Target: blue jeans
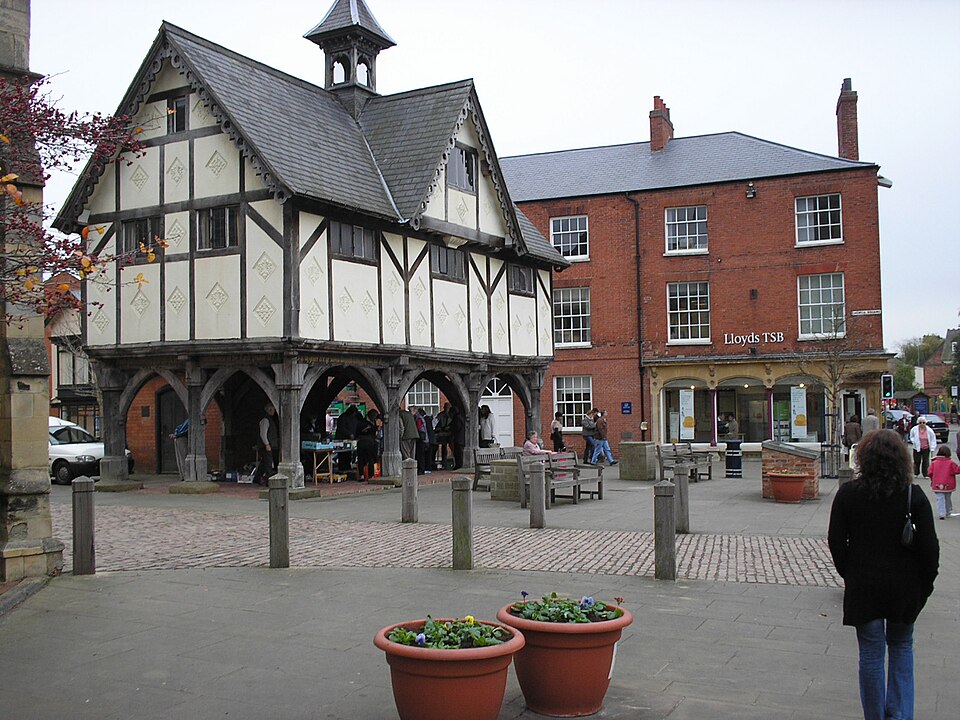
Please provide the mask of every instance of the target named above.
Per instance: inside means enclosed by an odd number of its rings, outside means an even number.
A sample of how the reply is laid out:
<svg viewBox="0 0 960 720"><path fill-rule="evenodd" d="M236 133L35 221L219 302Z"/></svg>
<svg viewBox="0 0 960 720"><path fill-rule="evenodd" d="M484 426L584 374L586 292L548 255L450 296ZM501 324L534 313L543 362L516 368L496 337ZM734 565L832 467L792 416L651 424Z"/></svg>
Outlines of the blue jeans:
<svg viewBox="0 0 960 720"><path fill-rule="evenodd" d="M903 624L877 619L856 627L859 646L859 678L861 701L865 720L914 720L913 624ZM884 674L885 658L889 653L889 667L885 679Z"/></svg>
<svg viewBox="0 0 960 720"><path fill-rule="evenodd" d="M938 516L942 518L950 516L953 512L952 501L952 492L935 492L935 494Z"/></svg>
<svg viewBox="0 0 960 720"><path fill-rule="evenodd" d="M596 464L601 454L604 454L608 462L609 463L613 463L614 458L613 458L611 449L607 439L602 439L602 440L594 438L594 449L591 461Z"/></svg>

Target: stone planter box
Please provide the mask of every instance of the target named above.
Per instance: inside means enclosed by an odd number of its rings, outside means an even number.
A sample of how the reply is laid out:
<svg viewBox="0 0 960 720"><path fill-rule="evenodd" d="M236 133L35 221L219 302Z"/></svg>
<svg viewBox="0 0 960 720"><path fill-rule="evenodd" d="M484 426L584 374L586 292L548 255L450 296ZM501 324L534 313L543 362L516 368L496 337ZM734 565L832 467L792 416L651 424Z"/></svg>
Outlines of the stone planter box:
<svg viewBox="0 0 960 720"><path fill-rule="evenodd" d="M762 442L762 498L774 499L769 473L783 470L793 473L801 473L808 476L804 483L802 500L814 499L819 496L820 468L820 456L818 451L799 447L791 444L771 441Z"/></svg>
<svg viewBox="0 0 960 720"><path fill-rule="evenodd" d="M490 499L520 503L520 487L518 477L516 459L503 459L490 462L491 469L490 478Z"/></svg>
<svg viewBox="0 0 960 720"><path fill-rule="evenodd" d="M619 450L621 454L619 476L620 480L656 482L657 476L656 443L644 441L627 441L619 443Z"/></svg>

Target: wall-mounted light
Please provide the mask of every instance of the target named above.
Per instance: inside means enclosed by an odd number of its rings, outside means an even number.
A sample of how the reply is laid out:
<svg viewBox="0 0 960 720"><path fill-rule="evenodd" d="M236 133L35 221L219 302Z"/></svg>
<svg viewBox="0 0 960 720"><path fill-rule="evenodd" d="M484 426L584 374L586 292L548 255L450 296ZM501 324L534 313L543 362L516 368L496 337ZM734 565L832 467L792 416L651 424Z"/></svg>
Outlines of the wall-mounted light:
<svg viewBox="0 0 960 720"><path fill-rule="evenodd" d="M800 388L804 388L805 386L805 384L804 383L800 383L799 386Z"/></svg>
<svg viewBox="0 0 960 720"><path fill-rule="evenodd" d="M744 384L744 388L747 389L749 388L749 384Z"/></svg>
<svg viewBox="0 0 960 720"><path fill-rule="evenodd" d="M690 388L690 390L695 390L695 386L691 385Z"/></svg>
<svg viewBox="0 0 960 720"><path fill-rule="evenodd" d="M755 198L757 193L757 189L752 181L748 183L746 191L746 196L749 200Z"/></svg>

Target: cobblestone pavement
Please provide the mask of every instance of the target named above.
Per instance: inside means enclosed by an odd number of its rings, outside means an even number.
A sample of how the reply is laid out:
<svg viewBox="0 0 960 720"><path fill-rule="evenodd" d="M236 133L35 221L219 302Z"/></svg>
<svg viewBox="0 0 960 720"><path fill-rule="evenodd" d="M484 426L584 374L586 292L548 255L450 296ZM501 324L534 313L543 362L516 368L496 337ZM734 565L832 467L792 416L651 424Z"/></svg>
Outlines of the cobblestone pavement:
<svg viewBox="0 0 960 720"><path fill-rule="evenodd" d="M97 508L97 571L266 566L269 556L267 517L138 507L103 506ZM475 564L488 569L653 577L654 571L653 533L575 529L531 529L502 527L476 527L474 536ZM433 523L410 524L290 518L290 565L302 567L434 568L449 567L452 547L451 526ZM832 568L825 538L696 534L677 537L678 577L690 579L840 588L840 580ZM67 573L71 565L71 511L68 505L52 505L55 534L67 543L64 555Z"/></svg>

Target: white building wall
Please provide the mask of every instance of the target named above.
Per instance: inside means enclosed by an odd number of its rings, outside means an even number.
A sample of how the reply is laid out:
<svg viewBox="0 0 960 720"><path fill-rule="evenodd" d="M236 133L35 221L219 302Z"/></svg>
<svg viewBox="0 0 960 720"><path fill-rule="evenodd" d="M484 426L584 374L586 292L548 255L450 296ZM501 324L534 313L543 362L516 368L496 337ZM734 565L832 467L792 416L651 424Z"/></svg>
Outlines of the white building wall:
<svg viewBox="0 0 960 720"><path fill-rule="evenodd" d="M431 347L431 288L430 265L428 256L420 264L410 281L409 307L410 329L410 345ZM408 260L412 264L424 247L425 243L416 239L408 238Z"/></svg>
<svg viewBox="0 0 960 720"><path fill-rule="evenodd" d="M188 253L190 249L190 215L188 211L167 214L164 219L164 238L168 244L165 252L165 256Z"/></svg>
<svg viewBox="0 0 960 720"><path fill-rule="evenodd" d="M549 356L553 354L553 331L552 296L543 292L543 288L537 285L537 298L539 321L539 330L537 354L541 356ZM552 291L551 278L551 272L539 269L538 273L542 286Z"/></svg>
<svg viewBox="0 0 960 720"><path fill-rule="evenodd" d="M167 131L167 103L165 100L151 103L145 103L132 120L133 127L142 129L138 139L145 140L165 136Z"/></svg>
<svg viewBox="0 0 960 720"><path fill-rule="evenodd" d="M507 298L507 287L506 272L494 290L491 297L491 320L490 329L494 354L508 354L510 350L509 325ZM500 260L491 258L490 278L495 278L500 270L504 263Z"/></svg>
<svg viewBox="0 0 960 720"><path fill-rule="evenodd" d="M120 319L121 343L133 343L156 342L161 338L159 328L161 300L159 296L160 284L160 264L155 262L151 264L141 264L120 268L120 303L121 315ZM142 280L136 281L137 276L142 276Z"/></svg>
<svg viewBox="0 0 960 720"><path fill-rule="evenodd" d="M179 341L190 339L190 310L191 304L190 265L187 260L166 262L164 270L165 276L164 316L165 320L164 333L166 340Z"/></svg>
<svg viewBox="0 0 960 720"><path fill-rule="evenodd" d="M189 173L190 163L189 142L182 142L170 143L164 146L164 199L165 203L181 202L189 199Z"/></svg>
<svg viewBox="0 0 960 720"><path fill-rule="evenodd" d="M406 343L406 327L407 311L403 277L397 270L393 262L387 257L385 253L381 253L381 290L383 299L382 314L382 320L384 343L402 345ZM396 257L403 258L403 238L397 235L386 233L384 237Z"/></svg>
<svg viewBox="0 0 960 720"><path fill-rule="evenodd" d="M246 221L246 261L245 274L247 282L246 293L246 337L281 337L283 330L283 290L284 282L282 249L261 228L258 224L248 217ZM251 208L264 217L272 227L282 234L282 206L277 202L269 200L250 204Z"/></svg>
<svg viewBox="0 0 960 720"><path fill-rule="evenodd" d="M216 125L216 120L202 101L199 95L195 93L189 96L189 105L190 109L189 124L189 128L193 130L205 127Z"/></svg>
<svg viewBox="0 0 960 720"><path fill-rule="evenodd" d="M441 169L441 175L436 187L428 202L427 206L424 212L424 216L441 220L446 220L446 169Z"/></svg>
<svg viewBox="0 0 960 720"><path fill-rule="evenodd" d="M240 255L235 255L215 257L198 257L195 262L195 315L196 339L201 340L226 338L235 339L240 337Z"/></svg>
<svg viewBox="0 0 960 720"><path fill-rule="evenodd" d="M86 278L87 304L87 333L86 342L90 345L112 345L116 343L116 263L106 263L105 268ZM87 244L89 252L94 248L102 236L91 225ZM111 238L105 245L102 251L103 255L109 256L115 253L116 245L115 238ZM109 231L110 224L104 224L105 231Z"/></svg>
<svg viewBox="0 0 960 720"><path fill-rule="evenodd" d="M334 259L332 266L334 329L334 341L373 343L380 344L379 304L377 294L377 266Z"/></svg>
<svg viewBox="0 0 960 720"><path fill-rule="evenodd" d="M300 263L300 333L302 337L320 340L328 340L330 333L329 280L328 265L328 235L326 230ZM299 219L300 247L304 245L323 220L320 216L301 212Z"/></svg>
<svg viewBox="0 0 960 720"><path fill-rule="evenodd" d="M434 343L437 348L459 350L468 350L467 297L467 288L465 284L433 279L433 303Z"/></svg>
<svg viewBox="0 0 960 720"><path fill-rule="evenodd" d="M473 254L472 258L480 274L475 271L472 264L468 261L469 289L471 313L471 325L470 329L472 348L474 352L485 353L489 351L489 328L488 305L486 295L483 289L483 284L487 281L485 276L487 261L485 256Z"/></svg>
<svg viewBox="0 0 960 720"><path fill-rule="evenodd" d="M536 355L537 350L536 305L536 298L513 294L510 297L510 319L511 347L513 355Z"/></svg>
<svg viewBox="0 0 960 720"><path fill-rule="evenodd" d="M116 185L115 166L111 163L104 170L86 206L93 215L116 212Z"/></svg>
<svg viewBox="0 0 960 720"><path fill-rule="evenodd" d="M233 143L226 135L220 134L212 136L194 139L194 196L200 198L235 193L239 191L240 154Z"/></svg>
<svg viewBox="0 0 960 720"><path fill-rule="evenodd" d="M155 147L145 148L143 156L132 158L130 166L125 162L119 163L121 183L120 193L121 209L125 210L159 205L159 178L160 174L159 159L159 148Z"/></svg>

